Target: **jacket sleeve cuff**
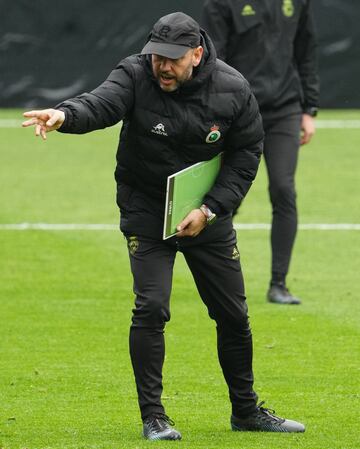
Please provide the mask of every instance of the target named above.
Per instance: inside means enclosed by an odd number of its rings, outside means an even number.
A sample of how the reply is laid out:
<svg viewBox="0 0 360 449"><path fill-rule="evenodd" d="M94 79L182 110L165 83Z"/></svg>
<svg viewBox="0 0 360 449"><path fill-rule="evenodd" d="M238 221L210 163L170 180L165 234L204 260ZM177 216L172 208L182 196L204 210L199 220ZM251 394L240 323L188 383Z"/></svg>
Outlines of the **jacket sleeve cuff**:
<svg viewBox="0 0 360 449"><path fill-rule="evenodd" d="M205 196L203 203L214 213L218 216L224 215L227 212L225 211L224 211L218 203L210 198L206 198Z"/></svg>
<svg viewBox="0 0 360 449"><path fill-rule="evenodd" d="M307 114L313 117L316 117L318 112L318 108L314 106L306 106L308 107L303 107L303 113L306 114Z"/></svg>
<svg viewBox="0 0 360 449"><path fill-rule="evenodd" d="M56 131L60 132L65 133L69 131L71 127L72 119L72 115L71 111L67 108L63 107L55 107L56 109L61 111L64 112L65 116L65 119L63 123L59 129Z"/></svg>

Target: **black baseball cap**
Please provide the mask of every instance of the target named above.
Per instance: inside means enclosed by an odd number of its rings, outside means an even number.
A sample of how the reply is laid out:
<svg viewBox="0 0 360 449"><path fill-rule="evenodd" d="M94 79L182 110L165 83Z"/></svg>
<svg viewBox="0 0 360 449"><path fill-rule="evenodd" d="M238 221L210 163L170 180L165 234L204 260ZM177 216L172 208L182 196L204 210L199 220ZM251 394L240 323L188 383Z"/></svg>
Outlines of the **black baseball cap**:
<svg viewBox="0 0 360 449"><path fill-rule="evenodd" d="M149 37L149 40L142 50L141 54L155 54L169 58L176 59L181 57L191 48L197 48L200 44L200 26L193 18L181 12L175 12L162 17L156 22Z"/></svg>

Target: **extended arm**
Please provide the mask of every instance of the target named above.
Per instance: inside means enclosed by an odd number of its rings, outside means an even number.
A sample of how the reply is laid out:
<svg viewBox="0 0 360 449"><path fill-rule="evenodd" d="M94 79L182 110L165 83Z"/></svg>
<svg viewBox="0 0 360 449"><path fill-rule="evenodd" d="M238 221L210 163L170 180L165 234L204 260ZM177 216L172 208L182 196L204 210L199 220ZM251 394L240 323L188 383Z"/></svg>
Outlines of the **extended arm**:
<svg viewBox="0 0 360 449"><path fill-rule="evenodd" d="M49 109L25 112L24 116L30 119L23 123L24 127L35 125L35 135L41 135L45 140L47 132L58 130L61 132L81 134L111 126L122 120L126 113L131 109L133 102L133 79L129 62L125 59L118 66L101 85L89 93L85 93L77 97L65 101L57 105L55 109Z"/></svg>

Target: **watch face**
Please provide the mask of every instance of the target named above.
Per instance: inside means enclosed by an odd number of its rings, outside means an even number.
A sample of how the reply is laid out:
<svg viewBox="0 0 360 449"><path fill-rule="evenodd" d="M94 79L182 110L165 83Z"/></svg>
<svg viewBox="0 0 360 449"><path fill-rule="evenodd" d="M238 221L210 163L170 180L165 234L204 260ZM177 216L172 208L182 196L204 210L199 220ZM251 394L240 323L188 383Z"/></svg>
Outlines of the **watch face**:
<svg viewBox="0 0 360 449"><path fill-rule="evenodd" d="M204 204L200 206L200 209L204 214L206 218L206 224L209 225L213 223L216 219L217 217L215 213L213 213L207 205Z"/></svg>
<svg viewBox="0 0 360 449"><path fill-rule="evenodd" d="M316 107L312 107L305 111L308 114L313 117L316 117L317 115L318 109Z"/></svg>
<svg viewBox="0 0 360 449"><path fill-rule="evenodd" d="M207 220L207 224L210 225L214 223L216 221L217 217L215 213L213 213Z"/></svg>

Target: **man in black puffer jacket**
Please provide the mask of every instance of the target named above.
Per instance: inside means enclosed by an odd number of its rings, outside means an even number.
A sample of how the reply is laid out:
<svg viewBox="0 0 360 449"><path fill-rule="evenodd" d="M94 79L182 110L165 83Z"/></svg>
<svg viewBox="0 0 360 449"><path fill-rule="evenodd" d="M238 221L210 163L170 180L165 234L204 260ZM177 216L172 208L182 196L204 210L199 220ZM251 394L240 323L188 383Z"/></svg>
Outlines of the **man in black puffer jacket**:
<svg viewBox="0 0 360 449"><path fill-rule="evenodd" d="M267 297L270 302L281 304L300 304L300 299L292 295L287 289L286 280L297 230L297 215L295 181L295 174L300 144L306 144L310 141L315 131L314 119L319 103L319 83L317 71L316 42L313 16L311 10L311 0L206 0L203 9L203 24L213 40L219 58L241 72L249 82L259 104L265 129L264 156L267 168L269 181L269 191L273 214L271 236L272 262L270 284Z"/></svg>
<svg viewBox="0 0 360 449"><path fill-rule="evenodd" d="M262 150L263 130L257 104L244 78L234 69L218 60L211 41L192 18L182 13L173 13L162 18L157 22L141 55L135 55L121 61L105 82L93 91L62 103L55 109L27 112L25 126L35 125L36 133L46 139L46 132L56 129L66 133L84 133L109 126L123 120L116 167L117 199L121 214L121 229L127 239L136 295L130 334L130 351L135 377L145 437L151 440L176 440L182 438L166 415L161 401L164 354L164 327L170 316L169 304L174 260L177 251L183 252L200 294L217 326L219 360L229 389L232 406L232 430L261 430L287 432L303 432L304 425L279 418L257 403L257 397L253 389L252 354L252 337L248 319L246 301L235 232L232 225L232 212L246 194L256 174ZM197 162L210 159L224 151L224 161L216 182L204 198L201 208L192 210L178 226L178 235L162 241L166 180L169 175ZM209 138L215 128L217 132Z"/></svg>

